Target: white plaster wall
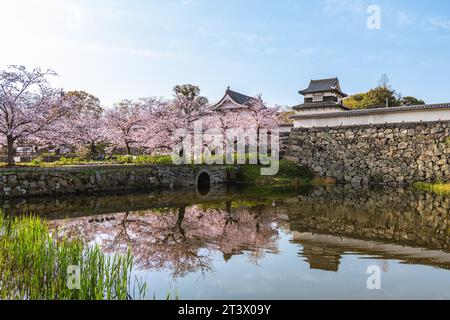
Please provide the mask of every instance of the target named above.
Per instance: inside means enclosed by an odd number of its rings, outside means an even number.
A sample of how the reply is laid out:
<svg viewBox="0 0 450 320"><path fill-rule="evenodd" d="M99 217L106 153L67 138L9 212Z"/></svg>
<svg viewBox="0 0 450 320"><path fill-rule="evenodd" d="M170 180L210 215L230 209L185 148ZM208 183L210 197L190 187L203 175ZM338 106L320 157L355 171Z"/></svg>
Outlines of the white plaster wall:
<svg viewBox="0 0 450 320"><path fill-rule="evenodd" d="M324 92L320 94L323 94L323 96L335 96L337 95L333 92ZM306 98L312 98L315 96L312 94L307 94L303 96Z"/></svg>
<svg viewBox="0 0 450 320"><path fill-rule="evenodd" d="M297 111L296 115L302 115L319 114L336 112L342 112L343 110L339 108L329 107L325 108L306 109L301 111Z"/></svg>
<svg viewBox="0 0 450 320"><path fill-rule="evenodd" d="M241 108L235 104L234 103L230 101L226 101L226 103L225 101L221 107L221 109L236 109Z"/></svg>
<svg viewBox="0 0 450 320"><path fill-rule="evenodd" d="M294 127L298 128L302 127L306 128L319 127L336 127L341 126L364 125L374 124L397 123L433 122L434 121L450 121L450 110L428 110L426 111L403 111L395 113L375 114L371 115L351 116L342 116L336 115L336 117L330 118L294 119Z"/></svg>

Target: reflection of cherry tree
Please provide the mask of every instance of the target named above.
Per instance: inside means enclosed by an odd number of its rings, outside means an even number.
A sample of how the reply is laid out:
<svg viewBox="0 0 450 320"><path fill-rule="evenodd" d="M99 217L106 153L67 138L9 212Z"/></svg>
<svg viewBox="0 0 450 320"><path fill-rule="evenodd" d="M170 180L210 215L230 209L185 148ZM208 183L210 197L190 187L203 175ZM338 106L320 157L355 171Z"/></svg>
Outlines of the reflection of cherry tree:
<svg viewBox="0 0 450 320"><path fill-rule="evenodd" d="M190 272L200 271L205 272L211 270L213 258L217 252L221 252L226 260L230 259L233 255L248 252L251 261L257 263L260 257L266 252L276 252L277 229L272 225L276 217L270 212L260 209L233 209L228 205L227 210L209 209L203 210L199 206L185 207L164 212L144 212L122 213L111 216L104 216L92 218L83 218L71 220L61 228L68 236L75 235L84 237L88 241L98 241L106 252L124 252L129 247L133 254L136 263L139 267L158 270L170 270L174 277L180 277Z"/></svg>
<svg viewBox="0 0 450 320"><path fill-rule="evenodd" d="M277 251L276 239L278 234L273 225L275 221L275 216L264 207L258 207L246 209L240 209L230 210L231 203L227 203L227 210L215 212L212 217L221 217L217 222L220 231L216 236L220 250L222 251L225 257L230 257L235 253L242 251L247 251L251 260L256 264L266 251L273 252Z"/></svg>

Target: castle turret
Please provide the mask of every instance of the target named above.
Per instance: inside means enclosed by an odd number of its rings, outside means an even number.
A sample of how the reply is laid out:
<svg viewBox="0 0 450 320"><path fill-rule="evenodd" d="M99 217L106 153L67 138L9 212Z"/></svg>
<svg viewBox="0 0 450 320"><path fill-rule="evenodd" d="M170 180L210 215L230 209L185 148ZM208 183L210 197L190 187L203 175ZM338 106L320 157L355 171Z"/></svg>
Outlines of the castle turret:
<svg viewBox="0 0 450 320"><path fill-rule="evenodd" d="M332 79L311 80L308 88L298 92L304 96L304 103L293 108L302 114L309 113L326 113L338 111L349 110L343 105L342 101L347 95L341 91L340 84L338 78L330 78Z"/></svg>

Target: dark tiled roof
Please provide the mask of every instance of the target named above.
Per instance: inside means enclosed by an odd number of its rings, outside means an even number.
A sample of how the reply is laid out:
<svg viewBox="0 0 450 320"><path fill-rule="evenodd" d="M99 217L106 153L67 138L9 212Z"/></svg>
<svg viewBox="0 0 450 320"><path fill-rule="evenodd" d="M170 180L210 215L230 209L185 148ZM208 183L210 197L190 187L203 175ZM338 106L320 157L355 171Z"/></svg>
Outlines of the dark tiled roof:
<svg viewBox="0 0 450 320"><path fill-rule="evenodd" d="M306 103L296 106L293 107L293 109L298 110L303 110L320 108L327 107L333 107L340 108L344 110L348 110L348 108L336 102L332 101L323 101L325 102L320 102Z"/></svg>
<svg viewBox="0 0 450 320"><path fill-rule="evenodd" d="M235 102L241 105L245 105L255 99L255 98L239 93L228 88L226 92Z"/></svg>
<svg viewBox="0 0 450 320"><path fill-rule="evenodd" d="M337 112L317 114L299 115L295 115L290 118L299 119L324 118L343 117L349 117L365 115L385 114L390 113L396 113L410 111L417 111L440 110L446 110L450 109L450 103L445 103L441 104L432 104L422 105L406 106L383 108L361 109L357 110L353 110Z"/></svg>
<svg viewBox="0 0 450 320"><path fill-rule="evenodd" d="M317 93L331 91L337 92L343 96L348 96L346 95L340 91L340 87L338 78L331 78L329 79L311 80L311 81L308 88L304 90L299 91L300 94L304 95L310 93Z"/></svg>
<svg viewBox="0 0 450 320"><path fill-rule="evenodd" d="M287 127L285 128L293 127L294 125L294 123L282 123L278 126L281 127Z"/></svg>

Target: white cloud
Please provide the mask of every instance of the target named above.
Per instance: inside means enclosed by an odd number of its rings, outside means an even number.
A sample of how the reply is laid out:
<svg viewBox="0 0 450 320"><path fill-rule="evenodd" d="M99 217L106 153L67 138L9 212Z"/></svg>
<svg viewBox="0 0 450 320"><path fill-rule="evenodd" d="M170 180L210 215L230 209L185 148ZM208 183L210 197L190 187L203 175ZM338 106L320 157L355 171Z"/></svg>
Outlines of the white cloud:
<svg viewBox="0 0 450 320"><path fill-rule="evenodd" d="M450 20L442 17L432 17L434 18L429 18L427 19L427 23L430 29L435 30L440 29L449 30L450 32Z"/></svg>
<svg viewBox="0 0 450 320"><path fill-rule="evenodd" d="M403 11L400 11L397 17L397 24L401 26L409 26L414 24L415 22L415 18L414 18L407 13Z"/></svg>
<svg viewBox="0 0 450 320"><path fill-rule="evenodd" d="M317 52L317 49L315 48L304 48L306 49L302 49L299 53L299 55L304 56L308 56L312 55Z"/></svg>
<svg viewBox="0 0 450 320"><path fill-rule="evenodd" d="M234 41L238 41L244 43L248 45L263 44L267 45L272 39L272 36L268 35L263 35L252 33L243 32L239 31L240 32L229 32L224 35L224 37L230 38Z"/></svg>
<svg viewBox="0 0 450 320"><path fill-rule="evenodd" d="M221 47L224 47L228 46L228 42L225 40L219 40L215 42L214 45Z"/></svg>
<svg viewBox="0 0 450 320"><path fill-rule="evenodd" d="M70 42L70 44L73 48L77 48L81 50L88 51L99 54L106 54L108 53L125 55L137 57L158 58L177 58L181 55L173 52L166 52L144 48L135 47L119 46L114 46L108 45L79 42Z"/></svg>
<svg viewBox="0 0 450 320"><path fill-rule="evenodd" d="M328 48L312 47L308 47L310 48L305 48L299 51L298 54L300 56L307 57L320 54L331 55L332 55L336 52L332 49Z"/></svg>
<svg viewBox="0 0 450 320"><path fill-rule="evenodd" d="M418 29L429 31L437 31L439 30L450 31L450 19L446 18L442 16L430 17L422 16L418 14L410 13L403 11L399 11L397 15L397 19L396 21L398 26L405 27L415 27Z"/></svg>
<svg viewBox="0 0 450 320"><path fill-rule="evenodd" d="M374 62L383 61L384 57L383 55L367 55L369 56L365 56L361 59L364 61L369 62Z"/></svg>

